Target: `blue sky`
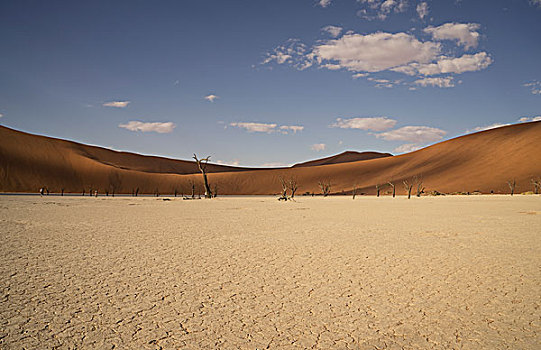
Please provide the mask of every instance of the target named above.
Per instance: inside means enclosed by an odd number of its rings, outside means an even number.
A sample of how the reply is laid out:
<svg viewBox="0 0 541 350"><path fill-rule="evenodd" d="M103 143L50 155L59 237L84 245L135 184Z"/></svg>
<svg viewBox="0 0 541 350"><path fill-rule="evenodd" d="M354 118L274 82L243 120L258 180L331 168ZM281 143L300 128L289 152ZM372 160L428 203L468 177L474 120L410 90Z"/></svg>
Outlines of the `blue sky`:
<svg viewBox="0 0 541 350"><path fill-rule="evenodd" d="M449 1L388 0L178 1L44 1L8 0L0 2L0 124L17 129L122 150L189 160L194 152L223 163L250 166L285 165L351 150L374 150L397 154L487 127L539 119L541 108L541 0Z"/></svg>

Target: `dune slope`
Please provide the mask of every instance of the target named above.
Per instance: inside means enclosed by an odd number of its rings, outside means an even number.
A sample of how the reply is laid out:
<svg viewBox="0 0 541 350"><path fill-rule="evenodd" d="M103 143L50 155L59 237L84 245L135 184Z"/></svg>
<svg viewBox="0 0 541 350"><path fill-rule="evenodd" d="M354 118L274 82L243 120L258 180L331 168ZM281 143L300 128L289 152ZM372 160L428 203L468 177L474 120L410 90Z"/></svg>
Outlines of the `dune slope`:
<svg viewBox="0 0 541 350"><path fill-rule="evenodd" d="M476 191L502 193L510 192L506 181L514 179L517 184L516 192L532 190L530 179L541 176L541 121L514 125L463 136L403 155L335 164L275 169L257 169L239 168L216 165L209 166L211 187L216 187L219 194L277 194L280 189L279 177L295 178L299 185L298 193L319 192L318 182L324 180L332 182L332 193L348 193L355 186L363 193L374 193L376 184L385 184L390 181L396 184L397 193L404 193L402 182L415 176L423 179L423 185L427 191L454 192L471 192ZM102 193L113 188L115 192L130 193L138 188L140 193L155 193L166 194L191 192L191 181L196 182L197 192L202 191L201 176L196 172L195 163L114 151L41 136L32 135L0 127L0 192L35 192L41 187L46 186L53 192L65 191L79 193L84 189L97 189Z"/></svg>

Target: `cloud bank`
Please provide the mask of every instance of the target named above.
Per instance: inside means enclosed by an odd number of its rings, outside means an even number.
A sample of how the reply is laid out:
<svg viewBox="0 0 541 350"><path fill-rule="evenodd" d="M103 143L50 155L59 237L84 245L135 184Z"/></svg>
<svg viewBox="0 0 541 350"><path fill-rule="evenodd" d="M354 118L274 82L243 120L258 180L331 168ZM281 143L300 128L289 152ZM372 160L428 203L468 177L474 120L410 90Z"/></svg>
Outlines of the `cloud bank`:
<svg viewBox="0 0 541 350"><path fill-rule="evenodd" d="M143 132L169 133L171 133L176 126L173 122L148 122L134 121L130 121L125 124L119 124L118 126L125 129L136 132L138 131Z"/></svg>

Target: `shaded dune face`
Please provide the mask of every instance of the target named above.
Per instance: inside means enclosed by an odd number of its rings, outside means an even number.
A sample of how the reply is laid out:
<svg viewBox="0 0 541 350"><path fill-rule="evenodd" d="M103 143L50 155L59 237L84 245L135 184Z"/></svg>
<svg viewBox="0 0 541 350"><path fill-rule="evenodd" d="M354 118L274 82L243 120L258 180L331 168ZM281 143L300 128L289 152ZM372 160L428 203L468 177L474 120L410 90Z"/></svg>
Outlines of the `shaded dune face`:
<svg viewBox="0 0 541 350"><path fill-rule="evenodd" d="M299 187L297 193L319 193L318 181L331 181L331 193L350 193L355 185L359 193L374 194L376 184L395 182L398 194L404 193L402 182L416 176L422 178L425 191L460 192L509 193L507 181L515 179L517 186L515 192L532 191L531 178L541 177L541 122L530 122L489 130L456 138L407 154L397 156L365 151L364 156L373 153L371 159L355 160L364 153L349 152L315 161L302 163L290 168L260 169L233 167L209 164L209 181L212 187L217 186L219 194L275 194L280 192L280 177L296 179ZM52 193L61 191L79 193L84 189L98 189L101 193L114 188L116 193L130 193L138 187L140 193L178 194L191 192L191 181L195 182L196 192L202 192L202 180L194 162L138 155L133 153L119 152L57 139L33 135L0 126L0 192L35 192L45 185ZM382 190L383 195L390 190L388 186Z"/></svg>
<svg viewBox="0 0 541 350"><path fill-rule="evenodd" d="M298 167L302 167L323 165L327 165L341 163L345 163L366 160L382 158L386 157L390 157L393 155L389 153L369 152L363 152L347 151L337 155L315 160L305 162L296 164L292 166L293 168Z"/></svg>

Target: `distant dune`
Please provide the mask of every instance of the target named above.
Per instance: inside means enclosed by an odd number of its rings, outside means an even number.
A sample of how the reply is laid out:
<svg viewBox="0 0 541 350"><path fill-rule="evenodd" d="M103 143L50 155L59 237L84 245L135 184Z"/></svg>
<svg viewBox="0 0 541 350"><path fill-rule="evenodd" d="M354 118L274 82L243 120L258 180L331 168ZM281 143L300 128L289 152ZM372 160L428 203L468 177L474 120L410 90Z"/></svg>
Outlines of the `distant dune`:
<svg viewBox="0 0 541 350"><path fill-rule="evenodd" d="M508 193L509 189L506 182L513 179L517 182L516 192L531 191L531 178L541 176L541 121L508 126L459 137L410 153L397 156L372 152L348 152L319 160L298 164L290 168L268 169L257 169L233 167L213 164L209 166L209 180L212 187L216 186L219 194L274 194L280 191L280 177L297 179L299 186L298 193L319 193L318 182L326 179L332 183L332 193L350 193L355 184L361 193L375 194L375 185L394 181L397 185L397 193L403 193L402 181L417 176L422 178L426 191L461 192ZM187 194L190 190L192 181L196 182L198 190L202 192L201 176L193 162L119 152L62 140L20 132L0 126L0 192L37 192L39 188L46 186L52 192L60 192L62 188L67 192L80 193L84 190L97 189L102 193L113 188L118 193L131 193L138 187L140 193L150 193L171 194L175 192ZM363 155L375 156L370 159L354 159Z"/></svg>
<svg viewBox="0 0 541 350"><path fill-rule="evenodd" d="M393 155L389 153L369 152L365 152L345 151L345 152L332 156L320 159L300 163L293 165L293 168L298 167L302 167L323 165L327 165L341 163L345 163L365 160L389 157Z"/></svg>

